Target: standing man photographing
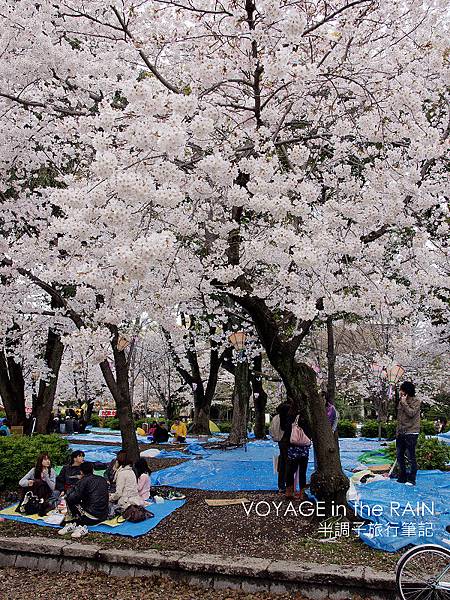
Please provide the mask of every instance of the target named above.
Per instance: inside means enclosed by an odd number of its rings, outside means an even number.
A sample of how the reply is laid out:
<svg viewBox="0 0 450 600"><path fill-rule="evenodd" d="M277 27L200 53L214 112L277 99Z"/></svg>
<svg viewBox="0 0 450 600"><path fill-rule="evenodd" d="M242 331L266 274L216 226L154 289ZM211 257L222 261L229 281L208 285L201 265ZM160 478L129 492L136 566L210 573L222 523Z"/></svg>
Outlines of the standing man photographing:
<svg viewBox="0 0 450 600"><path fill-rule="evenodd" d="M408 485L416 485L417 464L416 459L416 447L420 429L420 402L415 395L415 387L413 383L409 382L403 382L400 387L400 400L398 405L396 442L397 460L399 471L399 475L397 481ZM410 469L409 474L406 469L405 455L407 455L410 465Z"/></svg>

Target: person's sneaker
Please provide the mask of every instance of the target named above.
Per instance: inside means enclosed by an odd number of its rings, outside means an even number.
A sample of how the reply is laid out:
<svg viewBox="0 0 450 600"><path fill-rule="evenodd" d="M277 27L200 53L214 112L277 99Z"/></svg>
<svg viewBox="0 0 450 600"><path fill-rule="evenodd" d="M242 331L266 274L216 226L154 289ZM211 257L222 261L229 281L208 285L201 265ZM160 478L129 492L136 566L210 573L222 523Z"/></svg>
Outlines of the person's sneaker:
<svg viewBox="0 0 450 600"><path fill-rule="evenodd" d="M406 482L405 485L409 486L413 486L416 484L412 482Z"/></svg>
<svg viewBox="0 0 450 600"><path fill-rule="evenodd" d="M87 526L83 526L79 525L81 526L77 526L71 535L71 538L76 539L82 538L83 537L89 533Z"/></svg>
<svg viewBox="0 0 450 600"><path fill-rule="evenodd" d="M75 530L77 527L75 523L67 523L63 528L58 531L58 532L59 535L63 535L72 534Z"/></svg>
<svg viewBox="0 0 450 600"><path fill-rule="evenodd" d="M186 496L179 492L174 491L170 491L167 497L168 500L181 500L186 498Z"/></svg>

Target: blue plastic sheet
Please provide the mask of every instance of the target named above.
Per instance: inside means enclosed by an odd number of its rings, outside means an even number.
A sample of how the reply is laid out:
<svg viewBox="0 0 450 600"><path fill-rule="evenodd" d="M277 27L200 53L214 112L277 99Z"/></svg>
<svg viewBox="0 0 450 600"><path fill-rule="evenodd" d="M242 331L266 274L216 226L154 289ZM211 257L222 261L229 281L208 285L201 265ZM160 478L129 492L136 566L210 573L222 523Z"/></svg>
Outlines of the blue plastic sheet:
<svg viewBox="0 0 450 600"><path fill-rule="evenodd" d="M449 432L441 434L438 436L439 440L440 440L448 444L450 444L450 430Z"/></svg>
<svg viewBox="0 0 450 600"><path fill-rule="evenodd" d="M178 500L176 501L167 501L161 504L152 504L146 509L155 515L155 516L139 523L131 523L127 521L114 527L102 524L94 526L88 526L89 532L105 533L109 535L116 535L132 537L136 537L144 535L153 529L165 518L185 504L185 500ZM21 515L6 515L2 514L3 518L36 525L60 529L60 526L47 523L40 519L34 520Z"/></svg>
<svg viewBox="0 0 450 600"><path fill-rule="evenodd" d="M71 441L78 441L82 443L86 441L95 442L104 442L121 443L120 431L118 436L110 433L105 435L94 433L78 434L78 433L69 435L65 438ZM146 436L142 436L136 435L138 442L143 443L148 443L148 440Z"/></svg>
<svg viewBox="0 0 450 600"><path fill-rule="evenodd" d="M114 457L115 459L117 453L121 450L121 446L101 446L85 444L69 444L71 451L76 450L82 450L85 454L85 460L88 462L96 462L109 463Z"/></svg>
<svg viewBox="0 0 450 600"><path fill-rule="evenodd" d="M191 461L153 473L152 478L152 484L192 489L198 489L214 491L232 491L277 490L277 477L273 469L273 459L279 452L277 443L264 440L259 440L249 443L244 447L231 450L206 450L207 454L201 461ZM380 442L376 440L367 440L363 438L340 439L342 465L347 474L351 476L351 470L358 465L358 458L364 451L380 449ZM309 457L308 476L314 471L314 455L312 450Z"/></svg>
<svg viewBox="0 0 450 600"><path fill-rule="evenodd" d="M394 552L410 544L435 543L449 547L450 535L444 530L450 523L450 473L439 471L418 471L416 486L407 486L392 479L357 485L356 489L359 495L358 503L351 502L358 515L371 520L373 524L365 526L359 531L360 538L371 547L385 551Z"/></svg>

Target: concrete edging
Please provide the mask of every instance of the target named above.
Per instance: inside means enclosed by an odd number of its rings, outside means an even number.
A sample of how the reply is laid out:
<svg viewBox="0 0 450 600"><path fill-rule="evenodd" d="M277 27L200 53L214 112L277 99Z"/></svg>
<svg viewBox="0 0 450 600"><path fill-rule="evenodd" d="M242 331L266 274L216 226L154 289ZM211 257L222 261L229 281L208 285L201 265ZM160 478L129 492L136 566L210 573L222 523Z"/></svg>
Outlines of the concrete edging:
<svg viewBox="0 0 450 600"><path fill-rule="evenodd" d="M246 592L265 592L280 593L298 591L311 600L320 600L328 598L343 600L357 594L364 598L387 600L395 597L395 575L373 570L369 567L326 565L245 557L226 558L218 555L192 554L187 552L146 550L141 552L126 550L106 549L99 545L85 544L69 540L32 537L0 537L0 566L45 570L56 572L70 572L99 571L114 576L164 576L213 589L239 589Z"/></svg>

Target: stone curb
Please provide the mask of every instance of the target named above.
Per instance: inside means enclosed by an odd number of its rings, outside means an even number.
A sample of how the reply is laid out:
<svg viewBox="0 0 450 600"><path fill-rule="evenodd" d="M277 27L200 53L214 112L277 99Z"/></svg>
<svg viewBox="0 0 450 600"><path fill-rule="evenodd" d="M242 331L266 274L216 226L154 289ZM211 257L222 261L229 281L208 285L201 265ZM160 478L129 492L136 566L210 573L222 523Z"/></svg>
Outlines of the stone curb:
<svg viewBox="0 0 450 600"><path fill-rule="evenodd" d="M140 552L125 550L106 549L99 545L92 545L60 539L19 537L0 537L0 565L63 572L82 572L92 570L104 572L112 576L166 576L193 584L216 589L240 589L246 592L264 592L281 593L299 590L305 597L317 600L327 599L343 600L355 594L368 598L384 600L395 597L395 578L393 574L376 571L368 567L331 565L242 557L227 558L219 555L193 554L185 552L148 550Z"/></svg>

